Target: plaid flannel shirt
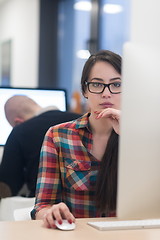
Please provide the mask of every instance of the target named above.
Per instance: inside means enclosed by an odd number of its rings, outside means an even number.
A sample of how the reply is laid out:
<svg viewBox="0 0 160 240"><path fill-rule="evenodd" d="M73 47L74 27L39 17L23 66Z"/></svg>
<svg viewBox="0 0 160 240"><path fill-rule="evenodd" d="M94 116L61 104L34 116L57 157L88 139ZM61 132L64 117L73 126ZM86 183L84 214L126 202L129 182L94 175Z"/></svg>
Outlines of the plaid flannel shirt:
<svg viewBox="0 0 160 240"><path fill-rule="evenodd" d="M88 113L76 120L51 127L46 134L44 140L41 151L39 171L37 182L36 199L34 213L47 206L58 203L63 202L67 205L72 213L76 218L89 217L99 217L100 215L96 208L94 199L95 197L95 188L97 173L101 162L95 158L90 152L93 144L92 135L91 131L89 129L89 113Z"/></svg>

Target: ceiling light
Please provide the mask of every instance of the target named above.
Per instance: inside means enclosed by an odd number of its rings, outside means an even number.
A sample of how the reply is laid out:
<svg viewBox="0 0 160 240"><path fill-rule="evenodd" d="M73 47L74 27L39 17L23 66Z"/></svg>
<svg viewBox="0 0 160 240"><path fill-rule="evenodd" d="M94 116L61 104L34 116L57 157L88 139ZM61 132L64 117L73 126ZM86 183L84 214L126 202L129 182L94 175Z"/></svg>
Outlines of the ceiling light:
<svg viewBox="0 0 160 240"><path fill-rule="evenodd" d="M78 50L76 54L78 58L83 59L88 59L90 56L90 52L87 50L79 50L79 52Z"/></svg>
<svg viewBox="0 0 160 240"><path fill-rule="evenodd" d="M80 2L76 2L74 5L74 9L76 10L87 11L91 11L92 6L91 2L85 1L78 1Z"/></svg>
<svg viewBox="0 0 160 240"><path fill-rule="evenodd" d="M111 14L115 14L119 13L123 11L123 7L121 5L115 4L105 4L103 7L103 11L106 13Z"/></svg>

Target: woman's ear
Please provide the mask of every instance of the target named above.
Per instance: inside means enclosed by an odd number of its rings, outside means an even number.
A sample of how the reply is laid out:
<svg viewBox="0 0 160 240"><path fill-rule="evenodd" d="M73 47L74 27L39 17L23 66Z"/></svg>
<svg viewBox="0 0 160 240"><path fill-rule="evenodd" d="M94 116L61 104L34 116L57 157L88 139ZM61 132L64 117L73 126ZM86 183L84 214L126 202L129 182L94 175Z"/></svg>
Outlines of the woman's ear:
<svg viewBox="0 0 160 240"><path fill-rule="evenodd" d="M87 99L88 99L88 96L86 92L82 94L84 95L83 96Z"/></svg>

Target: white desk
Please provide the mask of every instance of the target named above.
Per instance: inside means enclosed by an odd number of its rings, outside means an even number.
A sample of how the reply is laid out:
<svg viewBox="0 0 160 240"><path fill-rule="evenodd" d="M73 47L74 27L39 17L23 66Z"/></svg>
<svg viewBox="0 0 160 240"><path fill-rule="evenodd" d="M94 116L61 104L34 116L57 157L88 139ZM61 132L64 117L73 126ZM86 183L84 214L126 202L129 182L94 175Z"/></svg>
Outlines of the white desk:
<svg viewBox="0 0 160 240"><path fill-rule="evenodd" d="M0 222L0 240L30 240L34 239L39 240L64 240L62 239L69 240L160 240L160 229L154 229L132 230L109 231L100 231L91 227L91 226L87 225L87 221L93 220L97 221L97 219L77 219L76 222L76 229L72 231L61 231L57 229L47 229L42 226L42 221L37 220L35 221L31 220L27 221L7 222Z"/></svg>

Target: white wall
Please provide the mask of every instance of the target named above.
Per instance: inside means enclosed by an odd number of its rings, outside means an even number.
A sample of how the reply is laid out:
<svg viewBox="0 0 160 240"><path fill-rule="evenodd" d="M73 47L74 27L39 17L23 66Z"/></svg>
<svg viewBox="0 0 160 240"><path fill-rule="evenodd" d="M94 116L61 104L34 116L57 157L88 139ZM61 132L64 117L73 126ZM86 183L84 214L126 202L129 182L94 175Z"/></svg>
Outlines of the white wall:
<svg viewBox="0 0 160 240"><path fill-rule="evenodd" d="M38 51L39 45L38 47L39 29L39 0L5 0L0 6L0 43L7 40L12 40L11 75L11 86L18 87L36 87L38 80Z"/></svg>

